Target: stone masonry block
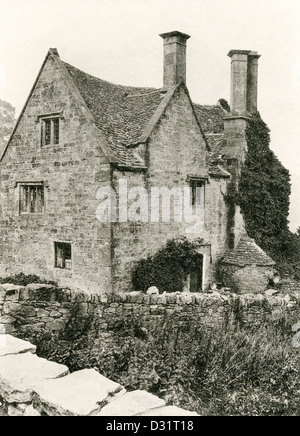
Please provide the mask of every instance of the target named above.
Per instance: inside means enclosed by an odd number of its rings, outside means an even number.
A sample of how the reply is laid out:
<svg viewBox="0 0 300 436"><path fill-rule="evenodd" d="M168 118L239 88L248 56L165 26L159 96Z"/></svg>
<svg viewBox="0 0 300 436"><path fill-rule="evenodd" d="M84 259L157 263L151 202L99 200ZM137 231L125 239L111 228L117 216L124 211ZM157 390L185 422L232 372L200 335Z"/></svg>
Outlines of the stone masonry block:
<svg viewBox="0 0 300 436"><path fill-rule="evenodd" d="M1 395L7 403L20 402L30 402L32 397L34 386L45 380L61 377L69 373L68 368L64 365L48 361L33 354L27 352L27 353L8 355L0 357L0 389Z"/></svg>
<svg viewBox="0 0 300 436"><path fill-rule="evenodd" d="M161 407L165 405L165 401L145 391L139 390L135 390L137 391L128 392L124 395L111 402L104 407L97 416L133 416L146 411L150 409Z"/></svg>
<svg viewBox="0 0 300 436"><path fill-rule="evenodd" d="M35 353L36 351L36 346L27 341L16 338L15 337L10 335L5 334L0 336L0 356L4 356L13 354L17 354L26 352Z"/></svg>
<svg viewBox="0 0 300 436"><path fill-rule="evenodd" d="M35 388L34 403L35 408L41 412L43 412L50 416L85 416L97 414L103 405L111 401L119 395L125 392L121 385L112 381L101 375L96 371L92 369L85 369L72 373L65 377L55 380L45 381Z"/></svg>
<svg viewBox="0 0 300 436"><path fill-rule="evenodd" d="M154 409L149 410L145 412L139 414L138 416L197 416L199 415L195 412L188 411L180 408L176 406L164 406L166 407L162 407Z"/></svg>

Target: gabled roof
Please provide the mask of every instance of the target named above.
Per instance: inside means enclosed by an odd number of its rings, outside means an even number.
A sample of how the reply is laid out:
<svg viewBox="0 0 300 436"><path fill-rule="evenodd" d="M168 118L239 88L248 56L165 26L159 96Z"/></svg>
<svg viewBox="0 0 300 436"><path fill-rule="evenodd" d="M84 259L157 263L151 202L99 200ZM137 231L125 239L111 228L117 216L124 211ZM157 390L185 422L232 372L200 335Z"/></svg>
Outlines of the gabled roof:
<svg viewBox="0 0 300 436"><path fill-rule="evenodd" d="M225 113L221 106L213 105L214 106L194 104L194 107L201 125L204 133L217 134L222 134L224 129L224 125L223 118Z"/></svg>
<svg viewBox="0 0 300 436"><path fill-rule="evenodd" d="M219 177L230 177L229 173L219 166L223 163L217 159L222 138L224 110L219 106L200 105L192 103L187 89L182 80L175 86L167 90L163 89L122 86L111 83L95 77L80 70L60 60L57 49L50 49L33 87L33 90L49 55L56 57L68 73L87 107L96 125L105 137L111 153L111 162L117 163L118 167L129 169L145 169L145 164L139 154L136 146L147 141L154 128L159 121L176 90L179 86L183 86L189 99L206 143L209 154L208 159L211 175ZM15 127L16 128L28 102L30 95Z"/></svg>
<svg viewBox="0 0 300 436"><path fill-rule="evenodd" d="M226 264L235 265L243 267L247 265L268 266L272 266L276 263L255 243L256 242L245 234L243 234L240 239L239 243L233 251L227 252L222 261L222 264Z"/></svg>
<svg viewBox="0 0 300 436"><path fill-rule="evenodd" d="M104 134L113 151L117 156L121 165L127 166L138 167L143 166L142 162L130 147L138 142L141 136L157 108L163 99L165 94L158 89L150 88L139 88L117 85L92 76L66 63L64 64L78 89L93 117L96 125Z"/></svg>
<svg viewBox="0 0 300 436"><path fill-rule="evenodd" d="M94 119L97 126L104 134L113 151L116 155L121 165L133 168L143 167L143 163L133 148L138 144L145 143L161 116L177 87L169 90L162 89L133 87L117 85L92 76L68 64L64 64L88 107ZM223 137L223 122L224 110L219 106L202 106L191 102L201 129L205 136L208 145L214 151L218 145L213 139L219 139ZM218 177L230 177L230 174L223 169L209 156L212 172ZM218 138L211 138L210 134L214 135Z"/></svg>

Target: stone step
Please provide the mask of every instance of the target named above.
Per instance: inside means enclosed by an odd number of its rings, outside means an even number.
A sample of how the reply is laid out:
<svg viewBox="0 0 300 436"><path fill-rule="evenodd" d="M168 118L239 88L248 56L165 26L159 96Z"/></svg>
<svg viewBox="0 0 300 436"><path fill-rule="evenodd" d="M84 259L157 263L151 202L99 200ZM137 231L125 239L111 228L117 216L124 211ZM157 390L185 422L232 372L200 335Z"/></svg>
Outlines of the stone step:
<svg viewBox="0 0 300 436"><path fill-rule="evenodd" d="M111 402L101 409L100 413L96 416L132 416L146 411L154 408L158 408L165 405L165 401L145 391L139 390L135 390L137 391L128 392L122 396Z"/></svg>
<svg viewBox="0 0 300 436"><path fill-rule="evenodd" d="M23 403L30 402L32 397L34 386L45 380L61 377L69 373L68 368L64 365L49 361L29 352L19 354L13 354L0 357L0 392L5 401L9 403L17 402L18 403Z"/></svg>
<svg viewBox="0 0 300 436"><path fill-rule="evenodd" d="M3 356L14 354L24 353L26 352L35 353L36 351L36 346L27 341L20 339L14 337L14 336L6 334L2 334L1 336L0 334L0 357Z"/></svg>
<svg viewBox="0 0 300 436"><path fill-rule="evenodd" d="M176 406L164 406L166 407L162 407L146 411L139 414L136 416L199 416L196 412L188 411L180 408Z"/></svg>
<svg viewBox="0 0 300 436"><path fill-rule="evenodd" d="M65 377L58 379L44 382L36 386L33 401L34 407L41 413L45 413L50 416L85 416L94 415L98 413L104 405L116 398L120 395L124 395L125 391L121 385L110 380L103 376L93 369L84 369L70 374Z"/></svg>

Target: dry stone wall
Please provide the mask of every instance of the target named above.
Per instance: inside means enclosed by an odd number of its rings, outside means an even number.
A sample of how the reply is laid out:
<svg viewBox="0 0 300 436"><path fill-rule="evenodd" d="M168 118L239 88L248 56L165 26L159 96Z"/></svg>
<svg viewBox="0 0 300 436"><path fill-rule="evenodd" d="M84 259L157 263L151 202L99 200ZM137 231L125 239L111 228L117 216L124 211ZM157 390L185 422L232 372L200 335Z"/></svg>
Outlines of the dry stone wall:
<svg viewBox="0 0 300 436"><path fill-rule="evenodd" d="M184 416L197 416L197 413L171 406L166 407L165 401L145 391L139 390L128 392L119 384L103 376L94 369L85 369L71 373L65 365L60 364L46 360L36 355L36 346L28 342L3 333L0 337L0 415L17 416L161 416L179 415Z"/></svg>
<svg viewBox="0 0 300 436"><path fill-rule="evenodd" d="M151 295L135 292L103 296L64 289L42 284L30 284L25 287L6 284L0 286L0 333L11 334L30 341L37 345L39 355L63 363L67 363L72 370L95 366L100 356L114 344L116 332L124 328L124 320L135 323L142 329L148 329L157 323L162 323L167 319L172 319L174 323L183 322L190 323L194 321L207 328L220 327L230 320L255 329L266 323L271 323L288 316L298 322L300 315L300 294L298 290L286 295L277 296L271 290L268 295L256 294L245 294L241 295L215 292L209 293L173 293L157 295Z"/></svg>

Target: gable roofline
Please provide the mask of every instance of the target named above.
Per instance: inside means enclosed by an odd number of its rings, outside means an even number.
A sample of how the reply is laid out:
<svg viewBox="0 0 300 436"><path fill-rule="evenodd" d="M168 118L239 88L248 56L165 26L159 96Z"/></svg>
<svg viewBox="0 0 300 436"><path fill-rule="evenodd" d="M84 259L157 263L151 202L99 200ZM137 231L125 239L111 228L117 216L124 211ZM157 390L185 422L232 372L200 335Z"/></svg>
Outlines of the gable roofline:
<svg viewBox="0 0 300 436"><path fill-rule="evenodd" d="M32 87L16 123L8 141L0 157L0 162L1 162L8 148L22 118L32 95L35 88L45 66L50 56L54 59L59 61L59 67L62 69L69 79L71 84L76 90L78 94L78 97L89 115L95 126L97 127L94 118L91 113L80 93L73 79L64 64L61 60L58 52L56 48L50 48L48 51ZM101 133L101 131L97 128L102 137L102 141L100 145L102 151L105 156L108 160L111 165L118 162L117 158L113 154L110 149L110 148L106 142L106 140Z"/></svg>
<svg viewBox="0 0 300 436"><path fill-rule="evenodd" d="M102 141L99 145L100 148L103 153L108 160L109 165L110 164L114 164L118 163L118 159L115 157L108 144L105 137L104 136L101 131L96 124L95 120L83 97L82 96L74 80L66 67L65 63L64 62L60 60L60 67L62 68L72 84L78 95L78 98L80 98L81 103L84 107L98 131L101 136Z"/></svg>
<svg viewBox="0 0 300 436"><path fill-rule="evenodd" d="M165 112L174 95L178 89L182 86L185 92L188 97L192 110L197 122L199 128L206 145L207 151L211 151L208 142L201 126L187 87L182 77L178 83L174 86L168 89L165 96L154 113L144 131L137 142L133 144L126 146L129 148L133 148L143 143L147 142L156 126Z"/></svg>
<svg viewBox="0 0 300 436"><path fill-rule="evenodd" d="M183 86L186 93L190 102L193 112L202 135L205 141L207 151L211 151L211 149L208 142L205 134L199 120L197 113L195 109L194 104L191 99L189 91L184 81L183 82Z"/></svg>
<svg viewBox="0 0 300 436"><path fill-rule="evenodd" d="M46 63L50 55L51 56L55 56L60 57L56 48L50 48L48 51L46 56L41 67L40 68L37 76L32 87L24 105L18 118L12 132L8 141L2 152L0 159L0 163L1 162L11 142L13 136L26 109L30 99L38 81Z"/></svg>

